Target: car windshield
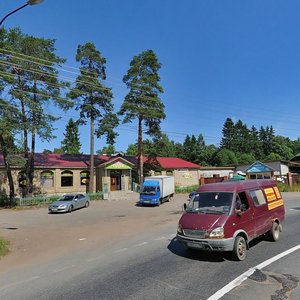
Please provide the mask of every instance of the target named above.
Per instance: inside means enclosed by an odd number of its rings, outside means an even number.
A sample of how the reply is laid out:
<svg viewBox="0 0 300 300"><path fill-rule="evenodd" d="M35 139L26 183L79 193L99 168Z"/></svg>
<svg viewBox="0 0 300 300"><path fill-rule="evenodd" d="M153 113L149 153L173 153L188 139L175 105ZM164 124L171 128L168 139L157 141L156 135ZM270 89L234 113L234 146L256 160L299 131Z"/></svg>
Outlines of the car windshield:
<svg viewBox="0 0 300 300"><path fill-rule="evenodd" d="M228 215L230 211L233 198L233 193L225 192L204 192L202 193L196 193L191 200L188 205L186 211L195 213L214 214L223 214Z"/></svg>
<svg viewBox="0 0 300 300"><path fill-rule="evenodd" d="M63 196L63 197L58 200L60 201L72 201L74 197L74 195L67 195Z"/></svg>
<svg viewBox="0 0 300 300"><path fill-rule="evenodd" d="M156 188L153 186L143 186L143 188L141 194L148 195L155 195L156 191Z"/></svg>

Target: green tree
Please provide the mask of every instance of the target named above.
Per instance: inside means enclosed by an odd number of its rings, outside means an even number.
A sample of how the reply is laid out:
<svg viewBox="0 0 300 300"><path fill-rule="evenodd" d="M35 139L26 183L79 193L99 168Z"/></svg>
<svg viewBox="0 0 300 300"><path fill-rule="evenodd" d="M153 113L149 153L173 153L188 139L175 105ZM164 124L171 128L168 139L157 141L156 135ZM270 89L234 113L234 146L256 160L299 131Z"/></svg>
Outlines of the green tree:
<svg viewBox="0 0 300 300"><path fill-rule="evenodd" d="M130 64L130 67L123 79L123 81L129 89L129 93L125 97L124 101L119 111L119 115L124 116L123 123L131 122L136 119L138 123L138 175L140 185L143 181L143 124L147 129L146 134L153 136L160 134L160 126L161 120L165 118L164 105L158 95L163 92L163 89L159 83L160 79L158 72L161 67L161 63L158 62L156 55L152 50L147 50L134 57Z"/></svg>
<svg viewBox="0 0 300 300"><path fill-rule="evenodd" d="M251 153L242 153L238 152L240 153L236 153L237 160L239 164L251 164L255 162L256 160L255 156Z"/></svg>
<svg viewBox="0 0 300 300"><path fill-rule="evenodd" d="M266 126L266 128L265 129L262 125L259 131L259 139L261 144L263 155L263 159L267 159L266 158L270 153L274 152L274 146L273 141L275 136L273 127L271 126Z"/></svg>
<svg viewBox="0 0 300 300"><path fill-rule="evenodd" d="M132 156L136 156L138 153L137 144L129 144L127 150L126 149L126 154Z"/></svg>
<svg viewBox="0 0 300 300"><path fill-rule="evenodd" d="M26 175L26 189L25 194L31 194L33 190L34 158L36 140L37 136L42 140L50 141L54 137L53 133L53 121L58 118L46 110L49 102L63 109L68 109L71 104L67 99L61 97L62 89L66 87L66 83L59 80L57 66L66 61L55 54L55 40L50 39L38 38L23 34L19 28L8 31L1 29L0 34L0 46L2 50L0 56L1 62L0 73L0 86L6 86L4 91L10 95L7 99L8 104L18 110L19 118L19 129L23 136L23 150L26 161L25 171Z"/></svg>
<svg viewBox="0 0 300 300"><path fill-rule="evenodd" d="M226 166L233 165L238 163L238 161L234 152L228 149L221 149L216 153L215 160L215 164L218 166Z"/></svg>
<svg viewBox="0 0 300 300"><path fill-rule="evenodd" d="M291 142L291 147L294 155L295 155L300 152L300 138L295 139L297 140Z"/></svg>
<svg viewBox="0 0 300 300"><path fill-rule="evenodd" d="M97 152L95 153L100 154L112 155L116 153L115 146L113 145L108 145L104 147L100 150L95 151Z"/></svg>
<svg viewBox="0 0 300 300"><path fill-rule="evenodd" d="M107 144L113 144L117 134L114 129L118 124L118 120L116 116L113 112L113 106L112 99L113 95L111 89L104 86L103 82L106 78L106 60L96 48L94 44L90 42L78 46L76 57L76 61L81 63L80 74L76 79L75 87L71 89L69 96L73 99L77 99L76 109L80 111L80 115L79 124L86 124L89 119L90 125L90 172L89 193L94 191L93 183L94 173L94 136L100 137L106 134ZM95 130L95 122L98 121L98 123Z"/></svg>
<svg viewBox="0 0 300 300"><path fill-rule="evenodd" d="M72 118L70 118L66 127L66 129L64 135L64 140L62 141L62 145L61 147L63 151L63 153L72 154L79 154L81 146L79 134L78 125L74 122Z"/></svg>
<svg viewBox="0 0 300 300"><path fill-rule="evenodd" d="M10 156L18 151L14 143L13 129L17 126L19 120L17 119L18 113L15 109L7 104L4 100L0 99L0 151L3 156L4 165L8 180L9 188L9 204L12 204L15 194L14 184L13 179L11 165L10 160Z"/></svg>
<svg viewBox="0 0 300 300"><path fill-rule="evenodd" d="M235 131L235 127L234 123L231 118L227 118L223 126L222 132L223 136L220 145L221 148L224 148L235 151L234 150L235 146L234 147Z"/></svg>
<svg viewBox="0 0 300 300"><path fill-rule="evenodd" d="M249 153L252 154L256 161L258 159L260 160L263 156L263 154L262 145L259 140L259 134L255 126L252 126L250 130L249 141Z"/></svg>

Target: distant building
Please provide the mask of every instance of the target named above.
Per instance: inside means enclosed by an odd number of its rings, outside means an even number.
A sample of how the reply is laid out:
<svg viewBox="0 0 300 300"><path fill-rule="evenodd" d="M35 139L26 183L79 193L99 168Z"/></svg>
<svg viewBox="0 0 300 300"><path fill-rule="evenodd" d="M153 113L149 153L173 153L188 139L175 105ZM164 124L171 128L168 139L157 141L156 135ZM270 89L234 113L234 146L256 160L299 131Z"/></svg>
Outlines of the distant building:
<svg viewBox="0 0 300 300"><path fill-rule="evenodd" d="M36 194L59 194L75 192L84 192L88 191L88 184L90 180L89 173L89 155L77 154L78 155L60 154L37 153L35 156L34 189ZM137 159L132 156L127 156L120 153L116 155L95 155L95 175L93 179L94 182L95 192L102 192L107 193L117 191L130 191L135 190L133 186L137 173ZM201 166L184 160L179 158L159 157L154 160L145 158L145 170L149 175L154 174L171 175L175 177L175 185L180 186L199 185L199 172ZM12 171L16 194L21 196L26 186L26 179L24 175L24 170L17 166L13 166ZM0 155L0 186L2 191L8 192L9 188L2 155Z"/></svg>

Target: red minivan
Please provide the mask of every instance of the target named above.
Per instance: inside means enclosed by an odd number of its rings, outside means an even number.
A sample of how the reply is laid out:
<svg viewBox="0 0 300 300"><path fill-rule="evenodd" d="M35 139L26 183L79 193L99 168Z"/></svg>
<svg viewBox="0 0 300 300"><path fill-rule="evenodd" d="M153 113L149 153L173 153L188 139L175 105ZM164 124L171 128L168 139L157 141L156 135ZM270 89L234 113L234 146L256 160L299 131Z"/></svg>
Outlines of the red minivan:
<svg viewBox="0 0 300 300"><path fill-rule="evenodd" d="M201 250L224 251L232 251L233 255L236 260L244 260L246 256L246 251L249 247L249 242L253 239L259 236L267 233L273 241L278 241L282 228L282 223L284 219L285 213L284 203L280 192L274 180L266 179L259 180L225 181L220 183L206 184L201 186L196 192L188 204L184 206L185 210L179 221L177 232L177 240L185 244L188 248Z"/></svg>

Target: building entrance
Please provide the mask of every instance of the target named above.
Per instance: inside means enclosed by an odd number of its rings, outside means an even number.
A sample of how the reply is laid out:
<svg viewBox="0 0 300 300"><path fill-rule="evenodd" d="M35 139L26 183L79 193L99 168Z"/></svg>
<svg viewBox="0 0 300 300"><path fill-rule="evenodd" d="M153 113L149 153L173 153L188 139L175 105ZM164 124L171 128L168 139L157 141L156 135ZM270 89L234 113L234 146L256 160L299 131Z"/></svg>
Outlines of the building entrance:
<svg viewBox="0 0 300 300"><path fill-rule="evenodd" d="M116 170L112 171L111 170L110 177L110 190L112 191L116 191L121 190L121 179L122 171Z"/></svg>

